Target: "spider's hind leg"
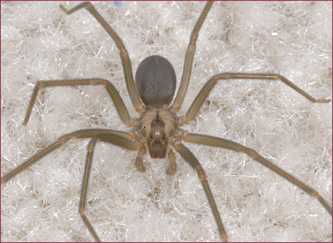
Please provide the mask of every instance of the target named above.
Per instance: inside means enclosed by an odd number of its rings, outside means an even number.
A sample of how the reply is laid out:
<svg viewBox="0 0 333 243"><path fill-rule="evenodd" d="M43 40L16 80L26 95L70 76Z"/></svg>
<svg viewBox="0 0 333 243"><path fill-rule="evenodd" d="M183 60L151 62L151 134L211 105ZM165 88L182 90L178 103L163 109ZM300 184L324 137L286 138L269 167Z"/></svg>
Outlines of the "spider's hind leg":
<svg viewBox="0 0 333 243"><path fill-rule="evenodd" d="M198 38L199 32L213 3L213 1L208 1L205 6L194 27L191 34L190 41L187 48L185 56L185 60L183 70L181 81L178 89L176 97L171 107L172 112L176 113L177 112L178 112L182 104L186 94L189 83L189 82L191 75L194 56L195 51L196 47L196 42Z"/></svg>
<svg viewBox="0 0 333 243"><path fill-rule="evenodd" d="M110 26L98 12L93 6L90 2L83 2L72 8L68 10L61 4L60 7L65 13L69 15L78 10L82 8L86 8L93 16L102 26L114 41L116 45L119 50L123 68L126 83L128 92L132 102L138 113L142 113L145 109L145 108L139 96L135 86L132 69L131 62L125 46L122 41L118 35Z"/></svg>

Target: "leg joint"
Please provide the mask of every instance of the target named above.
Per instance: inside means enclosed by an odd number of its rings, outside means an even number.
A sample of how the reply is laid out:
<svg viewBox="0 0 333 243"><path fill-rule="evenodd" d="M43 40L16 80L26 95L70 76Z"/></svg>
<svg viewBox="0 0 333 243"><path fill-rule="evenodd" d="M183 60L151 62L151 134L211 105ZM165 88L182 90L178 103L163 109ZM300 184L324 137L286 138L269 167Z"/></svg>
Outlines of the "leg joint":
<svg viewBox="0 0 333 243"><path fill-rule="evenodd" d="M39 88L41 88L45 87L45 82L43 81L38 81L36 86Z"/></svg>
<svg viewBox="0 0 333 243"><path fill-rule="evenodd" d="M196 166L195 168L198 174L199 178L201 181L202 182L207 181L207 177L204 171L201 166Z"/></svg>
<svg viewBox="0 0 333 243"><path fill-rule="evenodd" d="M67 141L71 139L76 138L76 135L73 133L69 133L71 134L67 134L63 136L62 135L59 139L58 137L58 142L61 144L63 144L67 142Z"/></svg>
<svg viewBox="0 0 333 243"><path fill-rule="evenodd" d="M320 197L319 193L315 192L317 191L312 191L311 194L312 196L318 199L322 198Z"/></svg>
<svg viewBox="0 0 333 243"><path fill-rule="evenodd" d="M87 9L92 9L93 7L91 3L92 2L85 2L84 4Z"/></svg>
<svg viewBox="0 0 333 243"><path fill-rule="evenodd" d="M256 159L259 157L258 153L254 150L244 147L242 149L241 147L241 152L245 153L251 157L251 158Z"/></svg>
<svg viewBox="0 0 333 243"><path fill-rule="evenodd" d="M93 152L97 141L99 140L98 137L93 137L88 145L87 150L87 151L91 153L92 152Z"/></svg>
<svg viewBox="0 0 333 243"><path fill-rule="evenodd" d="M84 208L79 208L79 213L81 217L85 217Z"/></svg>
<svg viewBox="0 0 333 243"><path fill-rule="evenodd" d="M127 52L126 48L122 47L119 49L119 50L121 54L126 53L127 53Z"/></svg>

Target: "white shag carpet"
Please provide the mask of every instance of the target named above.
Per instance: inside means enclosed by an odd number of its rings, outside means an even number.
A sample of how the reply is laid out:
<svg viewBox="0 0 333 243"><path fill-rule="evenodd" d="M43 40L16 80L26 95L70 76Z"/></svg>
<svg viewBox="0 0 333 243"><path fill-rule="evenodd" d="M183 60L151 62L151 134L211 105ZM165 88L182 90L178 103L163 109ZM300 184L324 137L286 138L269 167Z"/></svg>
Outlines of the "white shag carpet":
<svg viewBox="0 0 333 243"><path fill-rule="evenodd" d="M103 87L61 87L44 89L39 94L29 122L25 128L22 124L33 88L38 80L44 80L98 77L110 80L121 94L133 119L138 117L128 97L118 50L113 41L85 9L68 16L59 9L59 2L28 2L1 2L1 175L5 174L64 134L87 128L107 128L129 131L119 118L109 96ZM190 85L180 115L184 114L201 88L212 75L223 72L280 73L314 97L331 99L332 69L332 2L215 2L200 32ZM319 192L330 205L332 201L332 104L313 104L283 83L274 81L231 80L219 82L209 96L196 119L183 128L192 132L212 135L232 140L254 149L269 160L292 174ZM178 170L174 176L165 175L168 159L153 160L147 155L144 159L146 173L140 173L134 167L137 152L129 152L109 144L98 143L95 153L88 195L87 214L102 241L220 241L217 227L196 172L177 154ZM226 150L185 143L201 162L206 172L230 241L332 241L332 218L319 202L247 156ZM79 196L88 140L72 140L1 186L1 241L93 241L78 213ZM131 59L134 72L145 57L158 54L167 58L174 66L179 86L185 52L192 29L203 7L204 2L123 2L118 5L111 2L93 2L96 8L123 40ZM68 9L78 2L63 2Z"/></svg>

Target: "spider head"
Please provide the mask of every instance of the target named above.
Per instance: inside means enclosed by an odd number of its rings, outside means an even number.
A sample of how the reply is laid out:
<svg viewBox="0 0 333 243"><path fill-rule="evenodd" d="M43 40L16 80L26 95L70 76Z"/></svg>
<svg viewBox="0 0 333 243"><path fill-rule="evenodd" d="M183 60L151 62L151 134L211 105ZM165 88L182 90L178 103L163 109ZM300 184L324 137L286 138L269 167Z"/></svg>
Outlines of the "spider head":
<svg viewBox="0 0 333 243"><path fill-rule="evenodd" d="M151 129L149 135L147 139L147 143L150 155L153 158L165 158L168 146L168 140L167 136L165 132L165 123L160 119L158 113L156 117L152 122L151 125Z"/></svg>

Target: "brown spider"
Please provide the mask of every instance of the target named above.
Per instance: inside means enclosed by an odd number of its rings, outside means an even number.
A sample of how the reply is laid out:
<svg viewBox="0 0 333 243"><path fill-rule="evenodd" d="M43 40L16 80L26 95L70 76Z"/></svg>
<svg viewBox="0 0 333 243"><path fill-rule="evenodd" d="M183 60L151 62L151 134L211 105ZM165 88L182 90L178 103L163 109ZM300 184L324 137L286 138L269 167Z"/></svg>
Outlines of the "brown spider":
<svg viewBox="0 0 333 243"><path fill-rule="evenodd" d="M139 120L137 122L126 118L125 107L119 108L123 105L118 97L113 97L113 99L119 100L115 102L117 108L124 123L133 127L135 132L138 128L138 132L127 134L120 132L107 132L113 136L104 137L105 135L101 135L100 140L118 144L119 145L124 147L133 146L134 149L139 149L139 154L136 165L139 170L143 170L143 166L141 160L142 155L147 148L140 146L145 144L145 141L140 140L140 135L144 127L152 126L155 133L144 132L144 135L148 140L147 144L149 144L150 135L160 136L161 139L155 139L155 146L153 142L149 150L152 157L160 157L162 158L166 156L168 146L166 144L155 151L153 147L162 145L161 141L168 140L173 147L191 163L196 161L192 154L185 149L179 142L178 139L182 139L194 142L205 143L205 138L200 141L194 141L196 136L183 133L180 129L178 134L177 131L178 118L173 115L166 109L156 110L156 108L150 109L147 113L151 112L153 115L151 120L145 124ZM185 116L180 118L179 124L181 125L190 121L201 106L203 99L202 102L195 101ZM140 99L135 99L135 89L132 89L132 94L129 90L134 105L144 118L143 119L144 121L148 115L144 116L143 113ZM242 76L236 76L240 74L225 74L224 78L240 78L238 77L247 78L270 78L265 75L254 75L246 74ZM83 130L75 135L91 137L99 134L101 130ZM175 169L175 165L172 151L170 149L168 154L172 163L168 171L170 173L174 173ZM34 101L35 96L31 101L29 106L27 115L24 123L27 123ZM170 111L175 113L178 111L177 98L176 99L171 106ZM170 103L174 92L172 92L165 97L166 101L162 104ZM232 150L239 150L239 145L228 142ZM81 206L84 207L85 189L82 189ZM222 238L227 238L223 231L222 225L218 223ZM170 120L174 120L173 125L174 128L169 131L168 128ZM213 146L222 146L221 139L214 142ZM79 81L78 84L91 84L92 80L88 81ZM92 139L89 146L92 149L97 139ZM251 156L252 150L247 150L241 147L242 152L246 152ZM67 81L62 85L73 85L75 81ZM146 100L145 104L153 106L157 100L153 99L153 104ZM211 205L214 209L214 199L209 197ZM163 126L168 131L163 138ZM6 177L6 176L2 178L2 182L6 181L12 176ZM86 223L91 232L94 234L93 228L89 226L89 223ZM331 212L329 206L324 202L322 202L326 208ZM63 142L59 142L59 144L50 148L54 149ZM137 142L130 142L127 138L133 139ZM134 88L134 83L128 85L128 86ZM306 96L305 92L299 91L302 95ZM218 213L214 213L215 218L218 218ZM203 171L197 167L198 173ZM26 166L33 160L28 160ZM102 83L104 83L103 80L96 80ZM199 178L204 179L203 174ZM58 81L56 85L61 85ZM112 92L112 87L108 87ZM206 188L206 193L210 191ZM183 93L186 94L186 88ZM182 101L180 101L179 106L181 105ZM33 93L37 95L37 91ZM83 182L87 182L87 176L85 181ZM95 234L95 238L97 241L97 237ZM205 93L204 99L207 95ZM89 159L89 152L87 157ZM294 89L298 89L295 86ZM325 100L321 101L325 103ZM205 187L204 180L203 183ZM213 78L213 82L215 82ZM92 153L90 153L91 157Z"/></svg>

